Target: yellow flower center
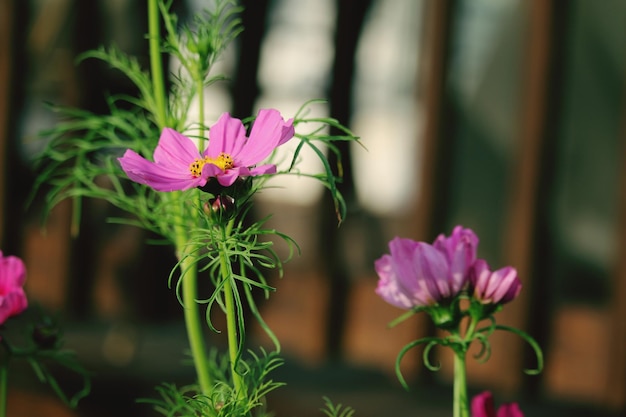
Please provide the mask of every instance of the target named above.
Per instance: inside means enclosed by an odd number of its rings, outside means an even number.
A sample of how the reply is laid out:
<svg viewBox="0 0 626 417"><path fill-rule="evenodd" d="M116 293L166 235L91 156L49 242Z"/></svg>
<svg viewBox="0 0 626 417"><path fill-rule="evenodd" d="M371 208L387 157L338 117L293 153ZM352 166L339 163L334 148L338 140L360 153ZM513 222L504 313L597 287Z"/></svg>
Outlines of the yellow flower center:
<svg viewBox="0 0 626 417"><path fill-rule="evenodd" d="M189 169L193 177L198 177L201 175L202 169L205 164L210 163L217 166L223 171L234 167L234 162L231 155L225 153L221 153L215 158L213 158L206 156L202 159L198 158L191 164L190 163Z"/></svg>

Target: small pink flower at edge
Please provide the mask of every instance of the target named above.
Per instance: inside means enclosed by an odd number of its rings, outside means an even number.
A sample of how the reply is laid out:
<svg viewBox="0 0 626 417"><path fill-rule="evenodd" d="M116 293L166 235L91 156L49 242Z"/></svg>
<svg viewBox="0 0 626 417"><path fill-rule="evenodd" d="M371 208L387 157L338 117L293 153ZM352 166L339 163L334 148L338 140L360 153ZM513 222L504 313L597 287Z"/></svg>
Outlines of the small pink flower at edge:
<svg viewBox="0 0 626 417"><path fill-rule="evenodd" d="M473 397L471 404L471 411L472 417L524 417L524 415L521 411L517 403L510 403L501 405L496 413L492 394L489 391L485 391Z"/></svg>
<svg viewBox="0 0 626 417"><path fill-rule="evenodd" d="M0 325L4 324L8 318L19 314L27 308L28 304L26 296L23 287L26 277L26 270L23 261L17 257L13 256L4 256L0 250Z"/></svg>
<svg viewBox="0 0 626 417"><path fill-rule="evenodd" d="M503 304L511 301L518 296L521 290L522 286L515 269L509 266L497 270L492 272L485 260L478 259L474 264L470 272L470 282L469 287L470 293L483 304Z"/></svg>
<svg viewBox="0 0 626 417"><path fill-rule="evenodd" d="M276 169L275 165L254 166L268 156L277 147L294 136L293 120L285 121L277 110L269 109L261 109L258 114L251 131L250 138L246 138L246 131L241 121L232 117L225 112L210 130L208 147L201 155L192 140L170 128L164 128L154 153L154 162L148 160L131 150L127 150L119 160L122 168L131 180L147 185L158 191L172 191L204 186L210 177L216 177L221 185L229 186L239 177L252 176L275 173Z"/></svg>

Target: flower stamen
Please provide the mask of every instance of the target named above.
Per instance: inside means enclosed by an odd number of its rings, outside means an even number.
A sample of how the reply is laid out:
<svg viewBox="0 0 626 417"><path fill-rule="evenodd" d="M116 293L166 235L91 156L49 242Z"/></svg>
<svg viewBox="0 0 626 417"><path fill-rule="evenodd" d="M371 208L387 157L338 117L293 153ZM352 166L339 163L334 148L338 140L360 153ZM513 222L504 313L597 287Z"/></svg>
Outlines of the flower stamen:
<svg viewBox="0 0 626 417"><path fill-rule="evenodd" d="M234 162L232 156L226 153L222 152L217 157L213 158L206 156L202 159L198 158L194 160L193 164L190 164L189 169L193 177L196 178L201 176L202 170L205 164L209 163L219 167L223 172L234 167Z"/></svg>

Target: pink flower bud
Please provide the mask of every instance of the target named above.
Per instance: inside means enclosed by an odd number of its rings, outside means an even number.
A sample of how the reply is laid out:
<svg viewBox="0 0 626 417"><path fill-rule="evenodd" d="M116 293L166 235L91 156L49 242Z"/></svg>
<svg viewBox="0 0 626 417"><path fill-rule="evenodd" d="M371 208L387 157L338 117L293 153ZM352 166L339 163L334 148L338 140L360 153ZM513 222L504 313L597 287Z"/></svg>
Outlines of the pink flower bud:
<svg viewBox="0 0 626 417"><path fill-rule="evenodd" d="M478 259L474 264L470 271L470 293L483 304L503 304L513 300L520 292L522 286L515 269L509 266L497 270L492 272L489 267L486 261Z"/></svg>
<svg viewBox="0 0 626 417"><path fill-rule="evenodd" d="M471 404L471 409L472 417L524 417L524 415L521 411L517 403L504 404L500 406L496 413L492 394L488 391L485 391L473 397Z"/></svg>

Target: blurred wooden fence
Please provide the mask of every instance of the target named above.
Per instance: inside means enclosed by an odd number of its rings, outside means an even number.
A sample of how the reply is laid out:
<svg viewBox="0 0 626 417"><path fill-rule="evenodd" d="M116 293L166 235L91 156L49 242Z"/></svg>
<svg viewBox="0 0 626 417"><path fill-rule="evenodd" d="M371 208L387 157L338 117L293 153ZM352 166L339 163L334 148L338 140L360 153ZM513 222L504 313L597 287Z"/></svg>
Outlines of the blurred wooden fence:
<svg viewBox="0 0 626 417"><path fill-rule="evenodd" d="M350 242L350 236L373 236L362 229L392 224L382 236L391 237L389 230L399 231L406 237L428 240L459 222L472 226L484 240L490 259L517 267L524 284L523 295L500 314L503 322L523 328L536 337L545 350L547 367L540 377L524 377L521 368L534 365L527 347L511 336L496 336L490 362L470 366L470 383L476 387L496 387L507 395L523 392L550 399L593 405L612 410L624 409L626 388L626 162L624 81L626 77L625 8L622 2L571 1L567 3L539 0L519 2L523 36L519 39L516 93L506 98L514 111L506 120L515 136L505 155L492 150L476 116L483 104L498 107L489 97L463 104L449 86L462 29L460 16L472 3L449 0L424 0L423 31L417 78L425 125L419 157L422 183L418 201L408 214L390 219L376 218L360 210L337 231L328 205L303 209L266 206L286 214L285 225L302 236L310 260L288 266L287 278L278 284L278 293L264 308L266 317L284 343L286 351L307 363L319 363L333 357L391 372L394 356L403 343L432 331L423 320L388 331L384 326L399 312L383 303L372 293L377 280L372 268L353 269L346 265L349 250L385 249L385 240L367 246L360 240ZM25 153L22 113L30 96L55 98L67 105L85 105L93 102L94 74L82 72L71 64L77 49L96 46L97 39L76 39L87 36L81 2L43 2L39 9L14 0L0 2L0 241L3 252L23 256L29 269L28 290L31 299L74 320L133 318L146 323L176 317L178 307L170 290L153 288L151 297L144 297L146 287L172 259L160 249L145 249L141 244L143 234L133 229L104 227L107 206L90 202L79 240L69 238L70 205L62 204L53 211L45 235L39 231L35 216L21 206L33 179ZM329 95L332 99L331 114L346 122L351 118L351 82L356 44L370 1L338 1L335 65ZM236 115L250 114L254 99L259 46L270 1L250 1L239 56L248 61L237 69L235 91ZM414 377L429 379L415 358L408 358L407 372ZM598 242L606 242L608 257L594 257L597 233L603 233ZM356 204L349 163L344 193ZM120 283L119 277L142 277L135 282ZM600 220L600 228L587 227L586 221ZM142 42L141 25L136 26L138 42ZM127 6L127 12L137 13L136 7Z"/></svg>

